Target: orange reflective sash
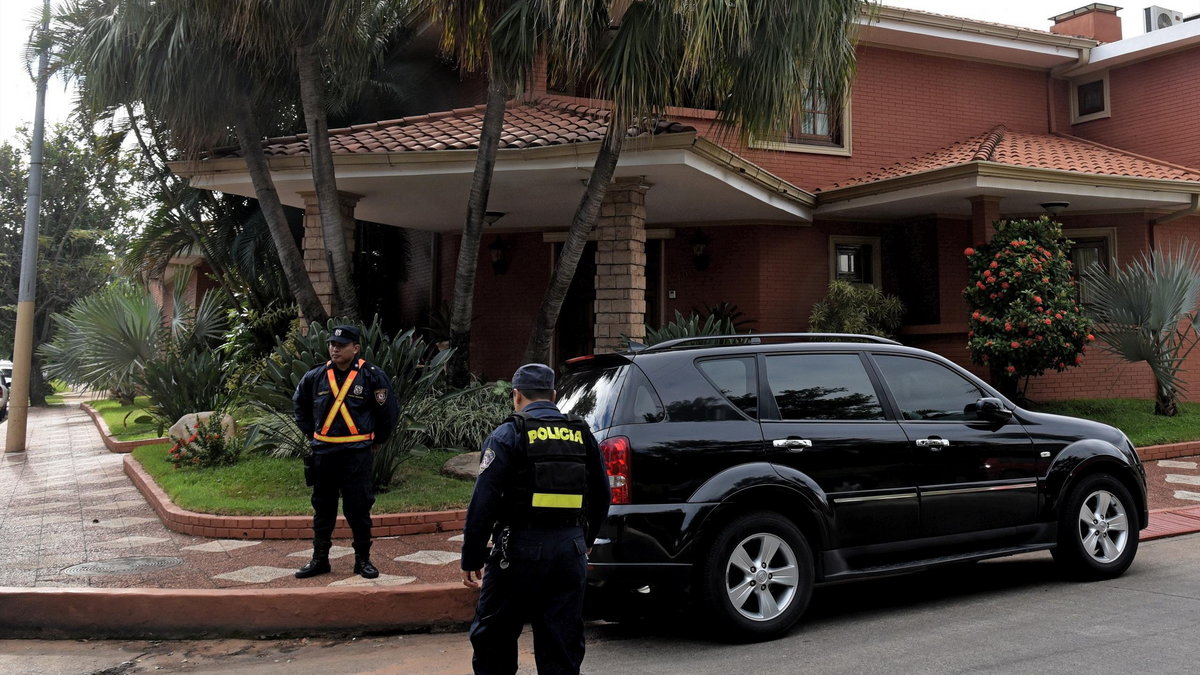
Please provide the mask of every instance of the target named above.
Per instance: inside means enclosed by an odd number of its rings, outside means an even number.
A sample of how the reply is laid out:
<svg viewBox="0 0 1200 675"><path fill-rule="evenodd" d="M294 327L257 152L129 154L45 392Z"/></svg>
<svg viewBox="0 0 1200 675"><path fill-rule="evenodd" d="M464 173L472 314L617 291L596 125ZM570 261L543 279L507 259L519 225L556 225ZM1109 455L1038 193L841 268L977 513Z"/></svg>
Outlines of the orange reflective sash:
<svg viewBox="0 0 1200 675"><path fill-rule="evenodd" d="M335 399L320 431L313 434L314 439L325 442L338 443L346 443L373 440L374 433L360 434L357 427L349 413L344 401L359 371L365 361L360 358L355 369L350 372L341 388L338 387L332 367L327 367L326 371L328 382ZM335 418L340 413L350 433L345 436L331 436L327 435Z"/></svg>

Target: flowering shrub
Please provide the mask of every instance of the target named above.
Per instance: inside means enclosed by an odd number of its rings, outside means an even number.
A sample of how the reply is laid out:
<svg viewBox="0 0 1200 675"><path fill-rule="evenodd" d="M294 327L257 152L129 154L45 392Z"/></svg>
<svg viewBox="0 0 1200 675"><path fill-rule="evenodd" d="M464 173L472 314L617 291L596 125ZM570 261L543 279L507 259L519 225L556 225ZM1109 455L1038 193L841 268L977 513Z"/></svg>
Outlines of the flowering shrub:
<svg viewBox="0 0 1200 675"><path fill-rule="evenodd" d="M194 427L185 427L185 431L191 434L184 440L178 441L171 447L167 458L176 469L187 467L197 467L202 468L234 464L240 457L242 446L238 438L228 439L224 437L221 421L224 415L215 411L207 420L201 421Z"/></svg>
<svg viewBox="0 0 1200 675"><path fill-rule="evenodd" d="M1047 370L1061 371L1082 364L1087 344L1095 340L1091 332L1092 322L1082 313L1068 255L1070 241L1064 238L1060 225L1044 216L1036 220L999 221L996 226L997 233L989 243L979 247L966 249L970 284L963 292L971 311L969 322L968 343L973 362L991 367L994 376L1002 379L995 383L1006 391L1015 392L1019 378L1043 374Z"/></svg>

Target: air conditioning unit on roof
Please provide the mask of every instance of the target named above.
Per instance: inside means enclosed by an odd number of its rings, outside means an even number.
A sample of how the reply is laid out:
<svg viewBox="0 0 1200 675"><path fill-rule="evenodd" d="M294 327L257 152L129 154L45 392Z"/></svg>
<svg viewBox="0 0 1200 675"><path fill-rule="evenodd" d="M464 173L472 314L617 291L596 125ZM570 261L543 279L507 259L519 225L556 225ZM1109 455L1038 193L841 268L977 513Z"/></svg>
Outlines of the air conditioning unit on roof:
<svg viewBox="0 0 1200 675"><path fill-rule="evenodd" d="M1144 9L1145 25L1146 32L1164 28L1184 22L1182 12L1157 6L1151 6Z"/></svg>

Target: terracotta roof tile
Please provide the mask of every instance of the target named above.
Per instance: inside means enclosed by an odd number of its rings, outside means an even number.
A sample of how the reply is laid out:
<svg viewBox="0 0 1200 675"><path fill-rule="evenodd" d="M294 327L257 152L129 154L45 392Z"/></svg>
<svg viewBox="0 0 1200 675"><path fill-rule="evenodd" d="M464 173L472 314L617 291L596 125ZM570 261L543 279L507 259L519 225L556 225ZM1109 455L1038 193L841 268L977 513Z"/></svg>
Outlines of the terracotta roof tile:
<svg viewBox="0 0 1200 675"><path fill-rule="evenodd" d="M330 130L330 146L333 154L378 153L477 148L485 106L476 106ZM541 147L603 140L610 111L550 98L543 98L530 103L509 102L500 143L501 148ZM268 157L308 155L307 133L265 140L264 148ZM631 135L690 132L696 129L674 122L660 121L652 132L638 131ZM236 157L242 155L237 148L214 149L209 157Z"/></svg>
<svg viewBox="0 0 1200 675"><path fill-rule="evenodd" d="M985 133L952 144L944 148L823 187L823 191L888 180L975 162L987 162L1027 168L1074 172L1093 175L1200 182L1200 170L1176 165L1120 150L1075 137L1061 134L1037 134L1014 132L1001 125Z"/></svg>

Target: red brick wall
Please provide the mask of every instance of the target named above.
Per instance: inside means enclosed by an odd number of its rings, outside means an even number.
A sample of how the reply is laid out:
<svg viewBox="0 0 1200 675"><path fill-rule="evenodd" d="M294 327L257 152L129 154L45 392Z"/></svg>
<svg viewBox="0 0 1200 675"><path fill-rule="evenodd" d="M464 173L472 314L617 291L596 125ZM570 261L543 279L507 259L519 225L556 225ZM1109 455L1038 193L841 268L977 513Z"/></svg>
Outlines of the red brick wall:
<svg viewBox="0 0 1200 675"><path fill-rule="evenodd" d="M552 270L553 244L543 243L541 233L504 233L504 239L509 245L510 266L504 275L494 275L488 248L495 236L485 233L481 241L474 296L474 319L471 336L471 371L490 380L510 378L519 365ZM442 235L442 298L452 303L460 235Z"/></svg>
<svg viewBox="0 0 1200 675"><path fill-rule="evenodd" d="M1014 131L1041 133L1048 132L1046 75L1039 71L863 46L858 49L858 74L853 86L851 115L852 133L852 156L845 157L781 151L749 149L735 139L712 132L712 120L684 119L702 134L801 188L811 190L928 152L985 132L1001 122Z"/></svg>
<svg viewBox="0 0 1200 675"><path fill-rule="evenodd" d="M1072 133L1098 142L1185 166L1200 167L1200 135L1195 132L1196 102L1200 100L1200 49L1193 48L1109 71L1111 117L1073 125Z"/></svg>

